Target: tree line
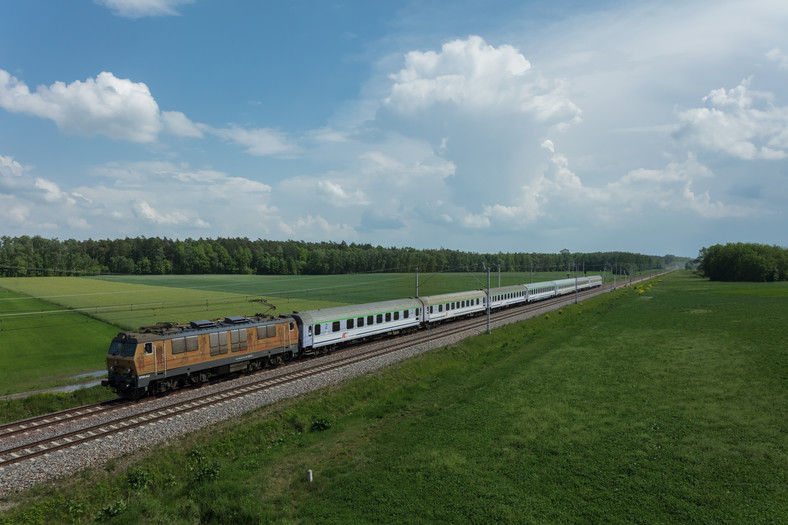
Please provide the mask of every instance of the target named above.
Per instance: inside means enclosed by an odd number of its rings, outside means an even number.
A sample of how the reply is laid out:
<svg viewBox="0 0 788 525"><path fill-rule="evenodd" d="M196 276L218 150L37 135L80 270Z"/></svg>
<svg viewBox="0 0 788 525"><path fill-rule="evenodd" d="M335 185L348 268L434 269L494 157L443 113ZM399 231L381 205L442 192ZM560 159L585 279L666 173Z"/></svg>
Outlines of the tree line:
<svg viewBox="0 0 788 525"><path fill-rule="evenodd" d="M352 243L257 240L245 238L187 239L181 240L153 237L93 240L63 240L24 236L16 237L2 236L0 240L0 276L35 276L125 274L155 275L174 274L208 274L313 275L382 272L414 272L417 268L424 273L447 271L478 271L484 263L497 269L499 263L502 271L574 271L575 266L580 270L600 272L605 268L626 275L632 270L659 269L677 261L674 255L659 256L620 252L572 253L565 249L556 254L534 253L478 253L444 249L425 249L386 247Z"/></svg>
<svg viewBox="0 0 788 525"><path fill-rule="evenodd" d="M788 249L779 247L753 243L729 243L724 245L717 244L700 250L698 258L698 271L704 276L716 281L734 281L771 282L788 280Z"/></svg>

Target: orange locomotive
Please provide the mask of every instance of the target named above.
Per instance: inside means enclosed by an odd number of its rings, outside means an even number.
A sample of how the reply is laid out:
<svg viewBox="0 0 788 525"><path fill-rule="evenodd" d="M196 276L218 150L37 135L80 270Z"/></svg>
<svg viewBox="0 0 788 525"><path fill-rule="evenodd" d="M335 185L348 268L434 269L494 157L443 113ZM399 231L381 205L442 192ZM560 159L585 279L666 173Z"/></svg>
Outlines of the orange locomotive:
<svg viewBox="0 0 788 525"><path fill-rule="evenodd" d="M220 321L194 321L185 327L166 326L149 328L143 332L121 332L113 339L107 356L108 378L101 384L111 387L122 397L135 399L148 394L163 393L188 385L206 382L212 377L237 372L249 372L281 363L298 354L300 334L292 317L269 318L233 316Z"/></svg>

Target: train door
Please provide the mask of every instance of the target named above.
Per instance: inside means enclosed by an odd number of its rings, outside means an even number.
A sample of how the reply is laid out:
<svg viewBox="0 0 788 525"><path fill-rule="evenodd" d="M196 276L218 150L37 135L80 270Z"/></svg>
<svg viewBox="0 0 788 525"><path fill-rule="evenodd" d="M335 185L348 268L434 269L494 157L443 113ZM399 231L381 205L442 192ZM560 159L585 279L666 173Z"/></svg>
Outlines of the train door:
<svg viewBox="0 0 788 525"><path fill-rule="evenodd" d="M166 373L167 369L166 364L166 355L164 351L164 341L157 341L159 342L145 344L145 351L146 355L153 355L154 371L155 376L159 376L166 377Z"/></svg>

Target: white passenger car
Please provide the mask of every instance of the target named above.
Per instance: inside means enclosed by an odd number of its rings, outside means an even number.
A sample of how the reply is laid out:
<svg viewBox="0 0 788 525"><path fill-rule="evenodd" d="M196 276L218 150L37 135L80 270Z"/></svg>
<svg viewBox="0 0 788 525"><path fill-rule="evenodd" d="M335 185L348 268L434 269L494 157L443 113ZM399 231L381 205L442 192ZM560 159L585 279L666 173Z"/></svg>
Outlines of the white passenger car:
<svg viewBox="0 0 788 525"><path fill-rule="evenodd" d="M552 281L548 282L542 282L526 284L525 287L527 291L527 301L530 302L538 301L552 297L556 295L556 287L555 282Z"/></svg>
<svg viewBox="0 0 788 525"><path fill-rule="evenodd" d="M415 298L329 308L302 312L295 312L291 315L296 319L299 328L303 349L306 353L311 350L384 334L395 334L403 331L417 328L422 321L422 303Z"/></svg>
<svg viewBox="0 0 788 525"><path fill-rule="evenodd" d="M481 290L476 290L472 291L452 293L431 296L421 297L420 300L423 304L424 310L424 317L425 323L432 324L441 322L458 317L470 315L484 311L486 307L485 301L486 293Z"/></svg>
<svg viewBox="0 0 788 525"><path fill-rule="evenodd" d="M494 309L505 307L521 303L526 302L527 298L527 291L524 285L515 285L511 286L490 289L491 304L491 308Z"/></svg>

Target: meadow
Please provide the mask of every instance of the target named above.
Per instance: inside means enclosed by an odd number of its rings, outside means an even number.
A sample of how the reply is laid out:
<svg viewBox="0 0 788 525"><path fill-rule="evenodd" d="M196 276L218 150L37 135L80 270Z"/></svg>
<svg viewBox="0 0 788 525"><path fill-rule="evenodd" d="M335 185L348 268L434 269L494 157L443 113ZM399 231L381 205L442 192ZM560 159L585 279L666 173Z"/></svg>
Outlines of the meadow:
<svg viewBox="0 0 788 525"><path fill-rule="evenodd" d="M157 522L179 523L410 522L775 523L788 522L788 358L784 343L788 324L788 283L752 284L712 283L681 272L638 287L623 289L435 351L366 376L220 424L148 453L115 461L57 484L10 498L0 523L47 523L99 519L120 523ZM306 483L306 470L314 471L314 482Z"/></svg>
<svg viewBox="0 0 788 525"><path fill-rule="evenodd" d="M120 330L132 330L162 322L187 323L192 320L256 314L277 315L295 311L408 297L415 295L415 276L410 274L356 274L335 276L261 276L239 275L167 276L131 276L6 278L0 279L0 395L91 381L96 378L76 376L102 371L109 342ZM479 288L486 285L486 274L439 273L421 276L419 293L425 295ZM502 273L501 285L529 282L529 273ZM535 273L534 279L558 278L554 274ZM497 286L497 275L492 278L492 285Z"/></svg>

